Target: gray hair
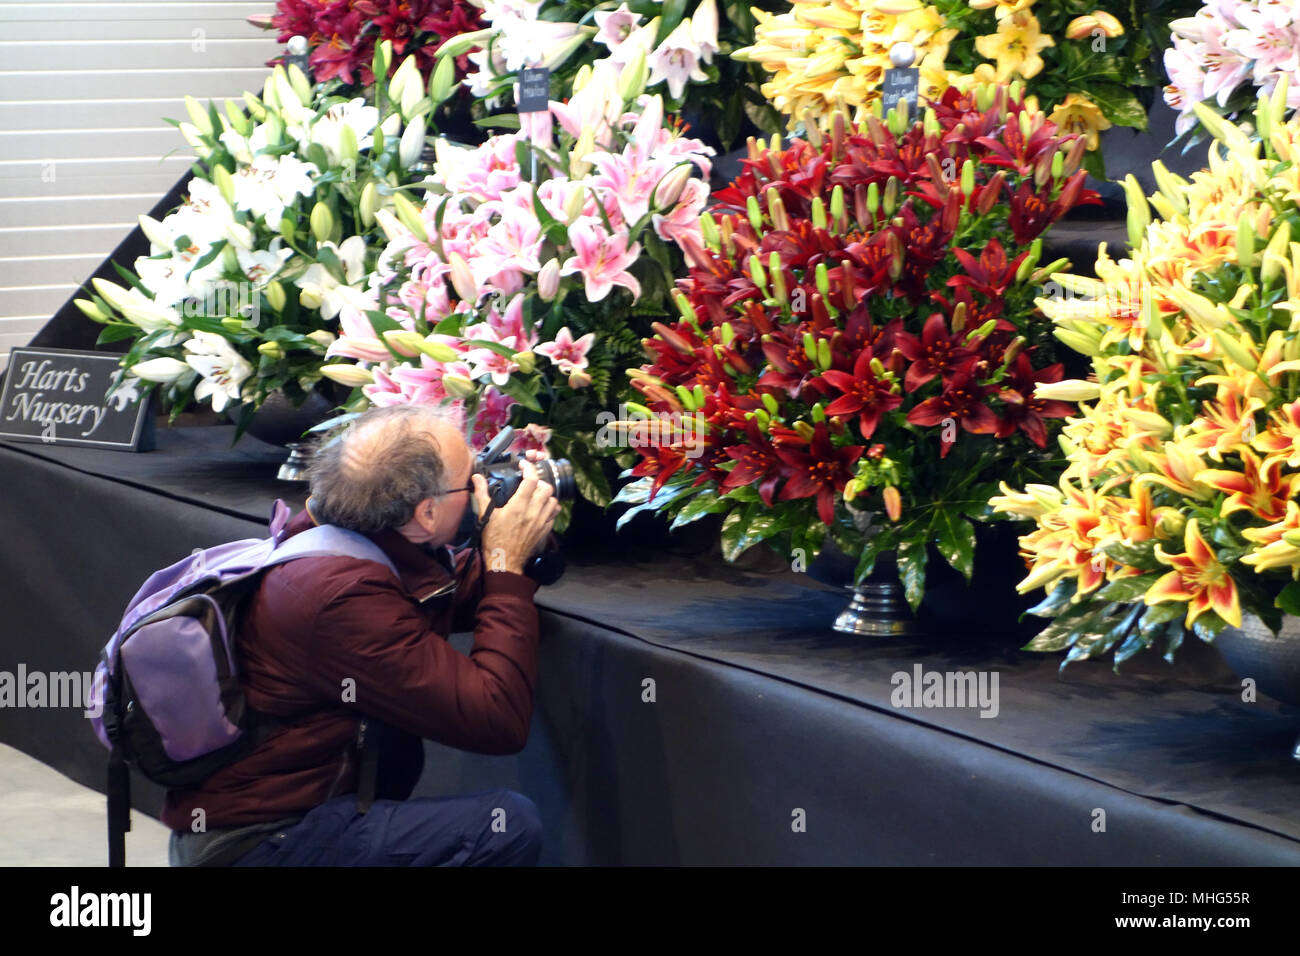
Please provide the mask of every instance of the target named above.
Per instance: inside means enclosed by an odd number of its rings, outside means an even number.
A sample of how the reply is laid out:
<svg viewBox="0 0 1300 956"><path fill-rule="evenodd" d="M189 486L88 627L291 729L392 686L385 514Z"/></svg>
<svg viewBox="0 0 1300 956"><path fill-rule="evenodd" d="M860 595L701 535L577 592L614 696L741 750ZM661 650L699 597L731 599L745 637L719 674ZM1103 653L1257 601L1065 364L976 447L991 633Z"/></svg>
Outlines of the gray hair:
<svg viewBox="0 0 1300 956"><path fill-rule="evenodd" d="M406 404L372 409L357 417L337 439L327 440L317 448L308 472L312 514L321 524L332 524L367 535L404 526L412 519L418 502L445 490L446 471L442 451L430 427L439 420L459 425L457 418L447 410L435 406Z"/></svg>

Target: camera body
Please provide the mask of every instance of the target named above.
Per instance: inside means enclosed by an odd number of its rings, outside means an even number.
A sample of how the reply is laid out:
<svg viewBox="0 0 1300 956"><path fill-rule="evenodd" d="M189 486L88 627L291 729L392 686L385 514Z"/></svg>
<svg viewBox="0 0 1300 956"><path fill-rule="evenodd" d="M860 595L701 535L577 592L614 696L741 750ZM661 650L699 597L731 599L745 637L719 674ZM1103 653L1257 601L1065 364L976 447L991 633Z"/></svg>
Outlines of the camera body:
<svg viewBox="0 0 1300 956"><path fill-rule="evenodd" d="M500 507L507 503L519 488L523 478L520 466L523 455L512 455L507 451L514 438L514 430L507 425L476 458L474 472L483 476L487 485L491 502L490 507ZM565 459L547 459L534 463L539 479L551 485L557 500L563 502L572 500L576 493L576 484L571 463ZM555 546L530 559L523 572L540 585L549 585L558 580L565 570L565 560L561 550Z"/></svg>
<svg viewBox="0 0 1300 956"><path fill-rule="evenodd" d="M494 506L499 507L505 504L516 492L523 478L520 463L523 459L523 455L512 455L507 450L514 439L514 429L507 425L477 456L473 471L484 476ZM540 480L552 485L557 501L564 502L572 500L576 492L576 484L571 463L565 459L548 459L533 463Z"/></svg>

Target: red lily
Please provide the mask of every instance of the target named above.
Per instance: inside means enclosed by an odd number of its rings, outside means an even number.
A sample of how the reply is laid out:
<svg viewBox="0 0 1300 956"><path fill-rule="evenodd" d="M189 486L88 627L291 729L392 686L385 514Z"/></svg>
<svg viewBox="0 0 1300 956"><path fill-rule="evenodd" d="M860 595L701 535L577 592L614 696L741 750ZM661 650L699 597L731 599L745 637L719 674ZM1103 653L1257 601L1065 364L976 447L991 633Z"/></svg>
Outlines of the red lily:
<svg viewBox="0 0 1300 956"><path fill-rule="evenodd" d="M905 376L905 390L910 393L939 375L948 376L976 354L965 346L966 331L951 334L943 314L935 312L926 320L920 340L910 333L900 332L897 338L897 348L911 363Z"/></svg>
<svg viewBox="0 0 1300 956"><path fill-rule="evenodd" d="M959 422L962 428L971 433L984 434L997 432L999 418L984 400L990 389L974 382L974 371L978 359L969 359L945 383L944 391L914 407L907 417L908 423L925 426L935 426L947 420ZM951 449L953 442L944 441L942 445L941 457L945 457Z"/></svg>
<svg viewBox="0 0 1300 956"><path fill-rule="evenodd" d="M793 446L775 446L775 452L786 466L784 472L787 480L781 490L779 500L785 501L816 496L819 518L828 526L833 525L835 499L853 475L853 466L864 451L864 447L860 445L836 447L832 445L825 422L815 425L811 442L806 443L807 451L802 451Z"/></svg>
<svg viewBox="0 0 1300 956"><path fill-rule="evenodd" d="M762 501L769 507L773 506L776 487L782 476L781 462L776 449L758 427L757 423L751 419L746 423L745 432L746 444L727 446L724 450L736 463L720 486L728 490L747 485L756 485Z"/></svg>
<svg viewBox="0 0 1300 956"><path fill-rule="evenodd" d="M997 238L991 238L977 259L966 250L954 248L953 253L966 271L966 275L957 275L947 281L950 287L966 286L988 297L1001 296L1014 281L1019 266L1029 253L1025 252L1009 262L1004 247Z"/></svg>
<svg viewBox="0 0 1300 956"><path fill-rule="evenodd" d="M1020 428L1040 448L1046 447L1047 439L1045 419L1067 417L1075 412L1075 408L1064 401L1037 398L1033 395L1036 384L1060 381L1064 374L1064 365L1060 363L1034 370L1027 352L1019 354L1011 367L1007 384L997 396L1007 405L1002 411L1002 418L996 433L996 438L1006 438Z"/></svg>
<svg viewBox="0 0 1300 956"><path fill-rule="evenodd" d="M832 369L826 371L812 383L824 389L828 386L842 393L824 408L828 416L859 414L859 425L862 438L867 440L873 434L883 414L901 405L903 400L902 396L894 392L895 384L887 379L879 378L870 366L874 357L870 351L864 349L858 356L851 375L845 372Z"/></svg>

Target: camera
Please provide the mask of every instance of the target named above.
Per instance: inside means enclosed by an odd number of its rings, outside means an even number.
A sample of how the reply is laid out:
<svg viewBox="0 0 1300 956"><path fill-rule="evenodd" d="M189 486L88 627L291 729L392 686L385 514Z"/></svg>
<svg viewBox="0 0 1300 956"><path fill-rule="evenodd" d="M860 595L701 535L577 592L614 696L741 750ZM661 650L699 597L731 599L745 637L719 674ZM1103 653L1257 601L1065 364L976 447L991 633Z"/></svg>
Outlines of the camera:
<svg viewBox="0 0 1300 956"><path fill-rule="evenodd" d="M499 507L505 504L517 490L523 478L520 465L523 455L511 455L507 450L514 439L514 428L507 426L478 454L473 471L484 476L494 506ZM539 462L532 462L537 471L539 480L551 485L556 499L561 502L572 500L577 492L572 464L566 459L546 459Z"/></svg>

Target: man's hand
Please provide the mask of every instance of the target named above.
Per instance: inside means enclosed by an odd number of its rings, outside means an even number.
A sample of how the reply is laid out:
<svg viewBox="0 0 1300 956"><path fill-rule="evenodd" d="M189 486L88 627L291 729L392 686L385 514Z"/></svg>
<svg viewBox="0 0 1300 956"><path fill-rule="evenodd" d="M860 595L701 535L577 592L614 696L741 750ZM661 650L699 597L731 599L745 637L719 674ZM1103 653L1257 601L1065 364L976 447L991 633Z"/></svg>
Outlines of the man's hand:
<svg viewBox="0 0 1300 956"><path fill-rule="evenodd" d="M545 541L560 510L551 485L539 480L535 466L528 459L520 462L522 480L514 495L504 505L493 510L483 531L482 547L487 569L491 571L507 571L522 574L526 563ZM472 478L479 514L483 514L490 500L486 481L482 475L474 474Z"/></svg>

